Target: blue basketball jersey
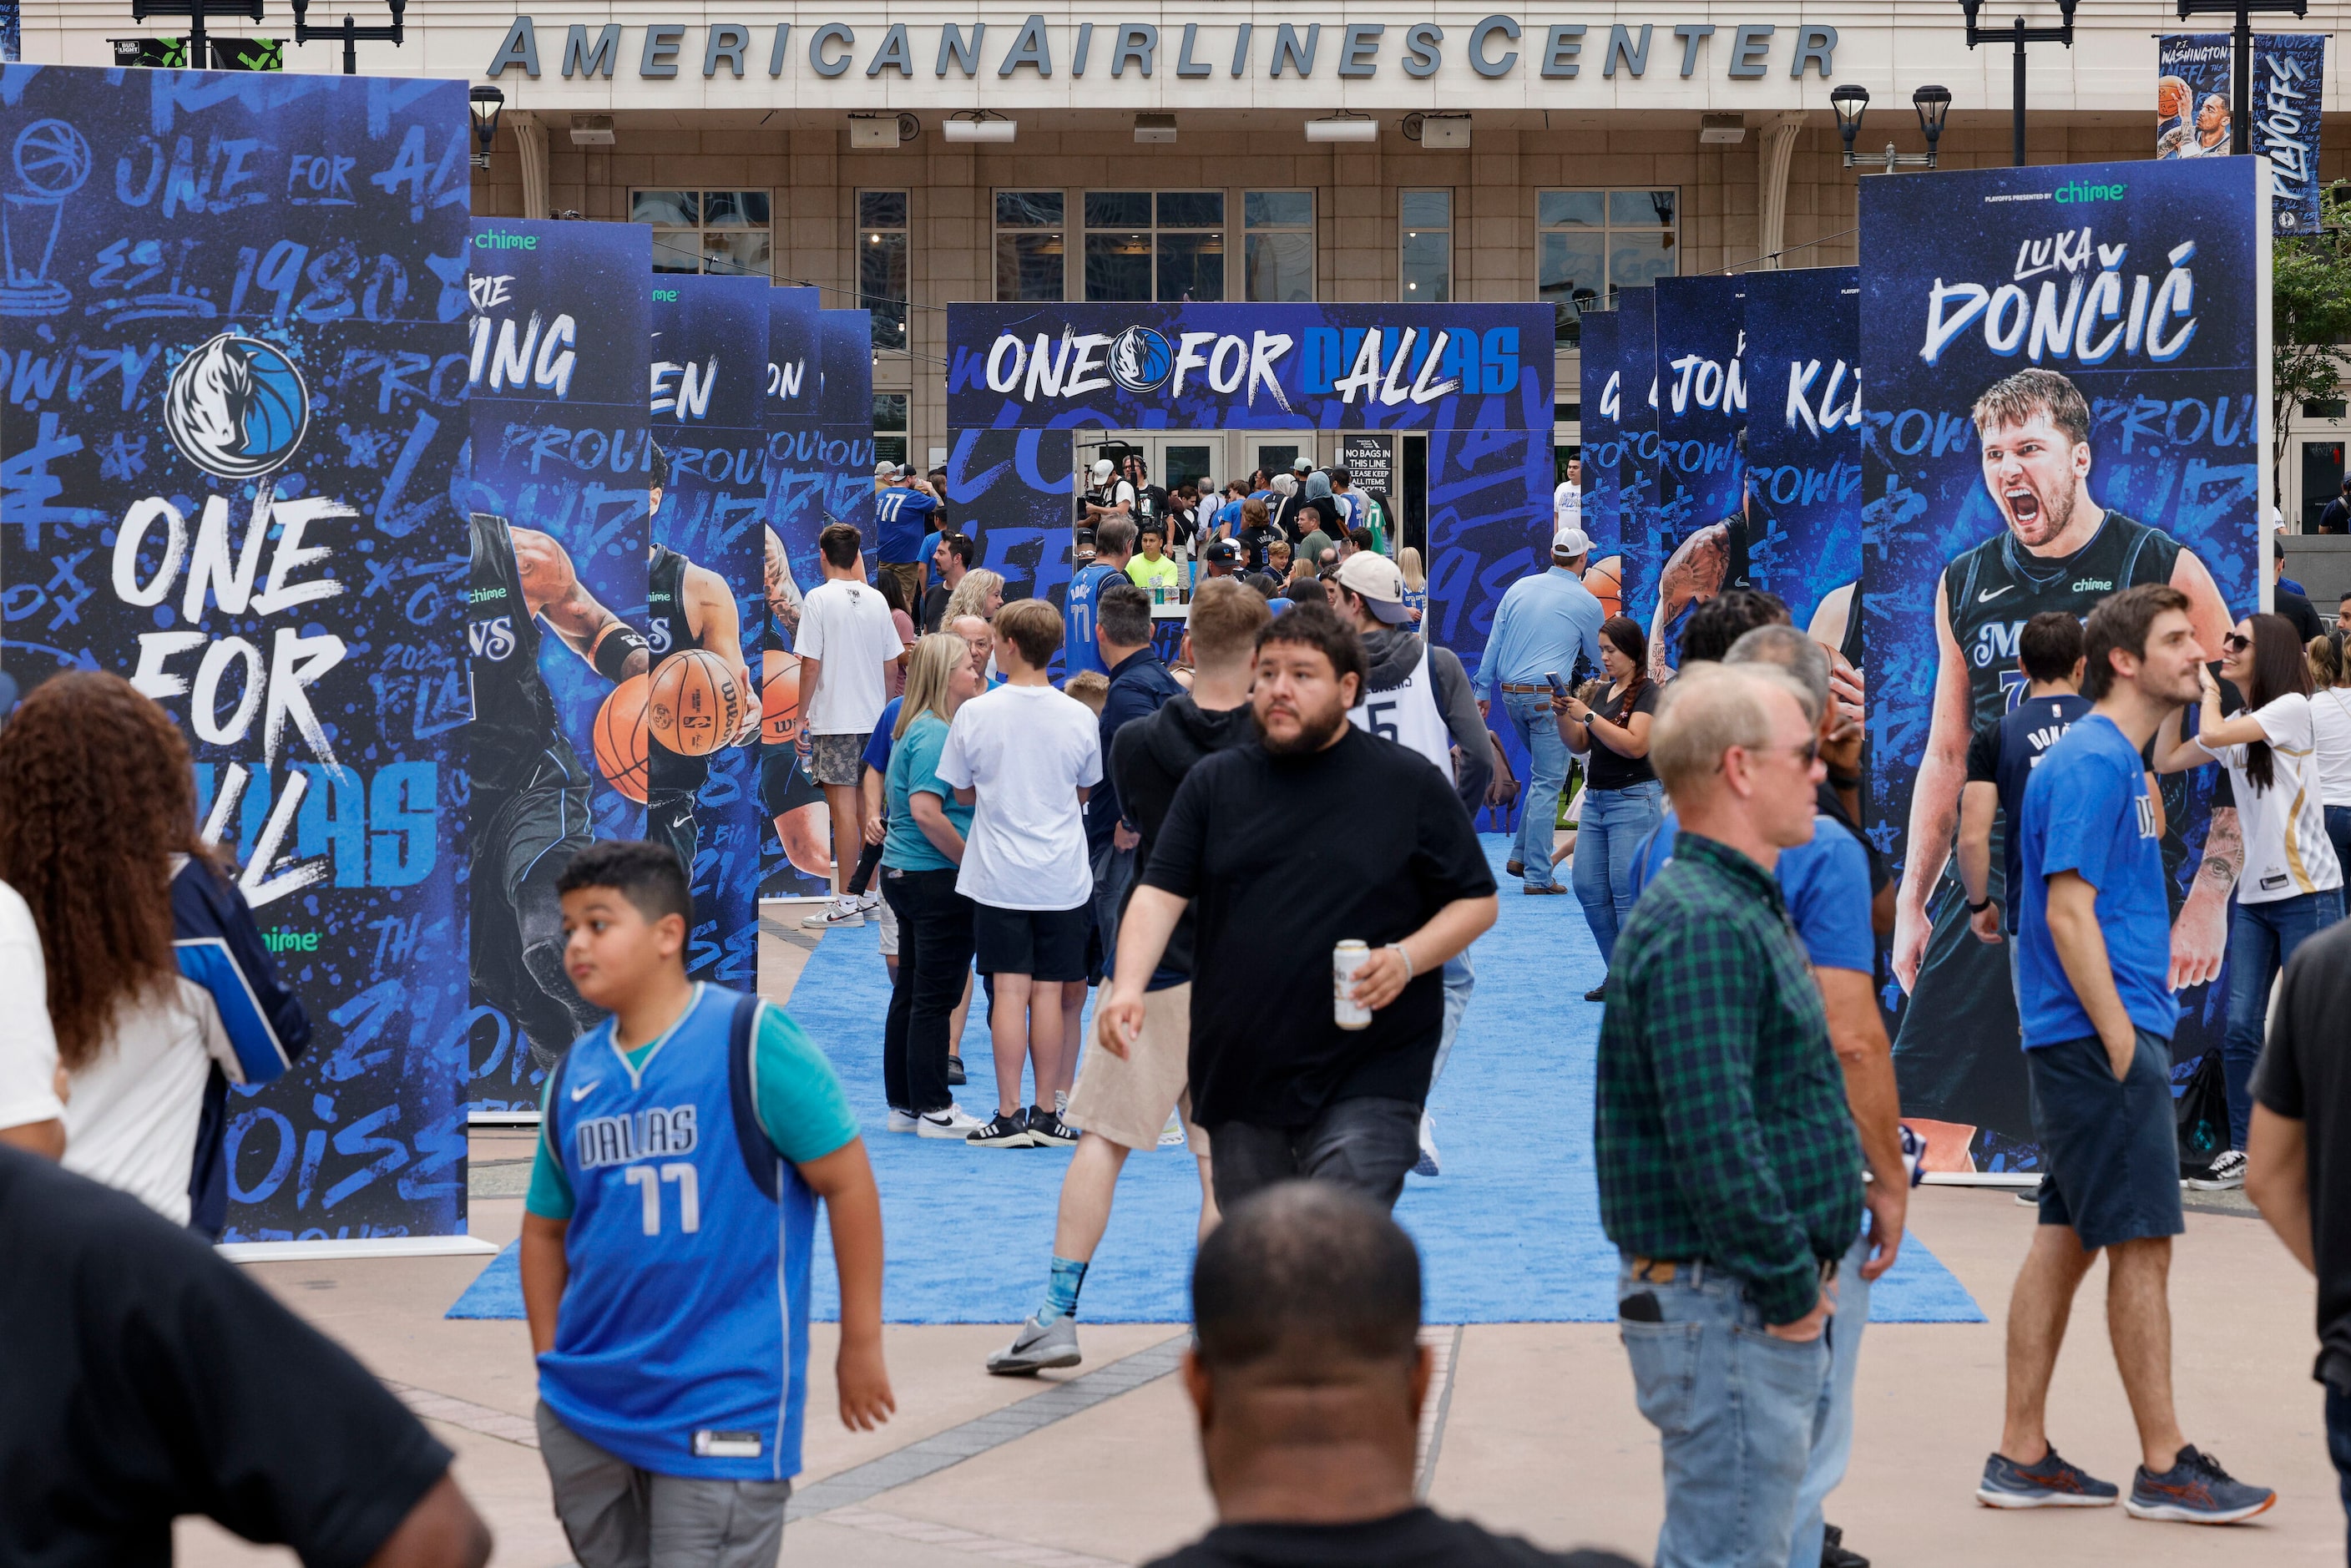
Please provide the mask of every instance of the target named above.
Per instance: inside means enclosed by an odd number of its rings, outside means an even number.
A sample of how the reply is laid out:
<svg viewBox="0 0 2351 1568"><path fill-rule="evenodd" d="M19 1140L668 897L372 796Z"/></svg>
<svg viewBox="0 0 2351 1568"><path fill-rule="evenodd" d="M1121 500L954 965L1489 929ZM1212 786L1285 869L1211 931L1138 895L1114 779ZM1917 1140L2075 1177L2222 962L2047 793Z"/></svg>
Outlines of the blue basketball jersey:
<svg viewBox="0 0 2351 1568"><path fill-rule="evenodd" d="M1098 561L1075 571L1065 591L1064 612L1065 631L1063 653L1066 674L1071 675L1089 671L1107 674L1094 634L1098 598L1102 586L1127 579L1121 569Z"/></svg>
<svg viewBox="0 0 2351 1568"><path fill-rule="evenodd" d="M633 1069L615 1043L610 1019L579 1040L559 1066L546 1102L547 1137L575 1197L565 1244L569 1275L559 1314L554 1349L538 1358L541 1396L569 1428L632 1465L662 1475L746 1480L786 1479L799 1470L815 1197L758 1124L749 1055L763 1002L705 983L679 1020Z"/></svg>

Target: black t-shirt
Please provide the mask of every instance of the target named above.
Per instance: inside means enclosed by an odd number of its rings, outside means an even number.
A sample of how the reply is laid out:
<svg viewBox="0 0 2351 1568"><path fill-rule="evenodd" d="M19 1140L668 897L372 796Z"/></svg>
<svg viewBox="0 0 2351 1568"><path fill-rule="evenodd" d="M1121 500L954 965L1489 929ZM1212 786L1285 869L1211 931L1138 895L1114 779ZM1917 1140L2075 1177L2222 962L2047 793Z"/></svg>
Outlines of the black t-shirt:
<svg viewBox="0 0 2351 1568"><path fill-rule="evenodd" d="M1196 903L1189 1065L1196 1121L1211 1131L1223 1121L1272 1127L1303 1127L1337 1099L1377 1097L1422 1102L1426 1092L1442 1018L1441 978L1435 966L1421 973L1363 1030L1341 1030L1334 1021L1330 956L1340 940L1361 940L1374 947L1405 937L1454 899L1491 895L1496 886L1467 813L1445 775L1403 746L1349 727L1333 746L1305 757L1276 757L1255 744L1210 756L1193 768L1176 791L1142 881ZM1322 819L1340 800L1348 802L1345 832L1299 835L1297 823Z"/></svg>
<svg viewBox="0 0 2351 1568"><path fill-rule="evenodd" d="M943 581L934 581L925 591L922 603L921 627L925 634L942 631L941 621L952 591Z"/></svg>
<svg viewBox="0 0 2351 1568"><path fill-rule="evenodd" d="M371 1374L189 1232L162 1219L135 1200L8 1146L0 1152L0 1340L7 1346L0 1383L0 1563L51 1564L170 1563L173 1518L204 1513L252 1542L289 1544L311 1568L357 1568L367 1562L448 1467L452 1456Z"/></svg>
<svg viewBox="0 0 2351 1568"><path fill-rule="evenodd" d="M1234 540L1246 553L1248 566L1252 570L1262 570L1267 563L1267 546L1271 538L1279 537L1270 526L1245 526L1235 531Z"/></svg>
<svg viewBox="0 0 2351 1568"><path fill-rule="evenodd" d="M2308 1166L2307 1184L2317 1272L2317 1330L2323 1351L2351 1358L2351 1055L2342 1049L2344 1020L2351 1016L2351 924L2339 924L2304 942L2286 964L2267 1040L2251 1086L2256 1102L2277 1114L2304 1123Z"/></svg>
<svg viewBox="0 0 2351 1568"><path fill-rule="evenodd" d="M2306 594L2278 586L2273 591L2274 612L2285 618L2294 625L2297 637L2305 644L2311 640L2325 634L2325 627Z"/></svg>
<svg viewBox="0 0 2351 1568"><path fill-rule="evenodd" d="M1147 1568L1637 1568L1630 1560L1611 1552L1583 1550L1562 1553L1545 1551L1520 1538L1496 1535L1469 1521L1445 1519L1424 1507L1380 1520L1349 1524L1248 1524L1217 1526L1198 1542L1155 1562Z"/></svg>
<svg viewBox="0 0 2351 1568"><path fill-rule="evenodd" d="M2004 929L2013 936L2020 929L2021 837L2012 830L2021 821L2025 786L2043 753L2094 707L2091 700L2075 693L2058 692L2023 699L1996 724L1979 727L1970 737L1967 757L1967 780L1995 785L2001 816L1993 831L2000 847L2003 876L1998 888L1987 888L1987 895L2001 898Z"/></svg>
<svg viewBox="0 0 2351 1568"><path fill-rule="evenodd" d="M1620 789L1655 779L1655 772L1646 758L1625 758L1609 747L1607 741L1595 735L1592 737L1585 758L1587 787L1597 789ZM1626 721L1625 694L1610 696L1604 690L1591 706L1599 716L1619 724ZM1632 705L1632 712L1655 715L1662 691L1656 681L1645 679Z"/></svg>
<svg viewBox="0 0 2351 1568"><path fill-rule="evenodd" d="M2339 534L2351 533L2351 502L2339 496L2328 502L2323 510L2315 531L2322 534Z"/></svg>

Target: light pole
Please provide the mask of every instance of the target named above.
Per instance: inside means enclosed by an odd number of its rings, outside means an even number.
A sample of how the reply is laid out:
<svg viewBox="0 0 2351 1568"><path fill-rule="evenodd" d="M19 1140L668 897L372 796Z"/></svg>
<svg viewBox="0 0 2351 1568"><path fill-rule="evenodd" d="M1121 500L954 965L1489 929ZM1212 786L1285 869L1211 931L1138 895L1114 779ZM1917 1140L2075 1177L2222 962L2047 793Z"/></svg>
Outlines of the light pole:
<svg viewBox="0 0 2351 1568"><path fill-rule="evenodd" d="M2255 13L2291 15L2298 18L2306 16L2306 0L2178 0L2178 16L2184 20L2194 15L2233 15L2232 35L2231 154L2246 154L2253 151L2252 143L2252 15Z"/></svg>
<svg viewBox="0 0 2351 1568"><path fill-rule="evenodd" d="M243 17L260 23L264 16L262 0L179 0L175 3L156 3L152 0L132 0L133 20L143 22L152 17L188 17L190 26L186 67L197 69L211 69L206 25L208 17Z"/></svg>
<svg viewBox="0 0 2351 1568"><path fill-rule="evenodd" d="M1923 85L1914 91L1912 101L1928 150L1924 153L1899 153L1889 141L1882 156L1872 153L1856 158L1855 142L1870 97L1866 89L1853 83L1836 87L1830 95L1844 148L1844 167L1852 168L1863 164L1880 164L1889 175L1900 167L1937 168L1939 144L1952 95L1940 85Z"/></svg>
<svg viewBox="0 0 2351 1568"><path fill-rule="evenodd" d="M2021 16L2007 28L1980 29L1976 22L1982 0L1959 0L1966 16L1966 41L1969 47L2006 39L2013 41L2012 141L2012 163L2019 168L2026 164L2025 119L2027 43L2055 42L2071 48L2077 0L2058 0L2064 21L2063 26L2029 28Z"/></svg>
<svg viewBox="0 0 2351 1568"><path fill-rule="evenodd" d="M340 26L313 28L306 22L309 0L291 0L297 19L296 40L298 46L313 41L339 38L343 42L343 75L358 75L357 42L363 41L387 41L399 47L404 41L403 15L407 0L388 0L392 20L388 26L360 27L348 12Z"/></svg>

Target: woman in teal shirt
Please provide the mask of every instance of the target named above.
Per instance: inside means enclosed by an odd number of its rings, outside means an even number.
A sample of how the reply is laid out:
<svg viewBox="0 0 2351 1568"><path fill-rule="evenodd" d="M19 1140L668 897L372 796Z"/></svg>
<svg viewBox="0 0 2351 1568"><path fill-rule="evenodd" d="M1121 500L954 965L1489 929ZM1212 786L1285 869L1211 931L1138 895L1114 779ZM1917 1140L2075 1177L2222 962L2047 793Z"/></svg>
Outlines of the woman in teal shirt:
<svg viewBox="0 0 2351 1568"><path fill-rule="evenodd" d="M882 857L882 891L899 922L900 949L885 1024L884 1078L891 1131L960 1140L981 1123L954 1103L947 1084L948 1019L961 999L974 949L974 906L955 888L973 809L956 802L954 791L935 770L956 708L982 689L964 638L944 632L921 637L909 658L906 684L885 779L888 816Z"/></svg>

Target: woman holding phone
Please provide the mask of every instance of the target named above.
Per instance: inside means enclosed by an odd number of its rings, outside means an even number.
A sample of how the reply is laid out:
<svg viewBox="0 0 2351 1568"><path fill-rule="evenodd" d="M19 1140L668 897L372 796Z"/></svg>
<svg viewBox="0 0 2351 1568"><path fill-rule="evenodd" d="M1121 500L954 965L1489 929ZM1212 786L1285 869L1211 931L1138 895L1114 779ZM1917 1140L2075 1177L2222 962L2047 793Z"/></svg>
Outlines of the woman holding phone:
<svg viewBox="0 0 2351 1568"><path fill-rule="evenodd" d="M1618 930L1630 911L1635 895L1631 873L1637 847L1662 817L1662 788L1646 758L1659 689L1642 670L1647 642L1637 622L1617 615L1603 623L1600 639L1606 685L1595 680L1580 695L1564 694L1555 682L1552 705L1559 735L1573 753L1588 758L1584 799L1572 881L1604 965L1611 958ZM1605 980L1584 995L1592 1002L1604 999Z"/></svg>

